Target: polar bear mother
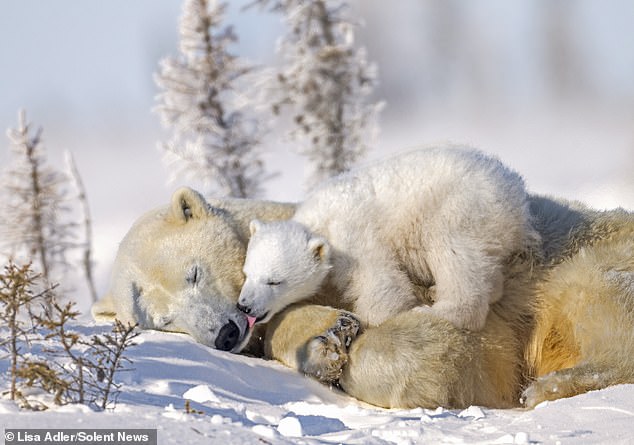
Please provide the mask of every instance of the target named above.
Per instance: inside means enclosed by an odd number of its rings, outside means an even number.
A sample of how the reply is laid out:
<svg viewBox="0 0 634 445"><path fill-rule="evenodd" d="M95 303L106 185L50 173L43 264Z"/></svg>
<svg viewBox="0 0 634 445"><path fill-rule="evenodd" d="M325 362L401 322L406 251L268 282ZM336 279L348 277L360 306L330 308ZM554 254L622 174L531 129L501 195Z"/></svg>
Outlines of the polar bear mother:
<svg viewBox="0 0 634 445"><path fill-rule="evenodd" d="M346 392L363 401L386 407L460 408L475 404L492 407L518 407L523 390L525 406L622 383L634 383L634 214L621 210L597 212L580 205L529 195L531 218L542 239L542 256L535 261L528 255L515 257L504 286L504 297L492 305L484 330L475 335L427 313L409 311L393 317L377 327L368 328L352 342L339 382ZM249 352L273 358L304 372L309 344L324 331L338 333L349 319L336 306L342 303L333 295L328 307L311 305L292 307L270 320L264 336L250 328L246 315L235 308L244 279L242 272L251 219L270 221L291 218L295 205L236 199L205 199L190 188L176 190L169 205L150 211L136 221L119 246L108 293L92 307L96 320L138 322L141 328L182 332L211 347L240 352L250 337Z"/></svg>
<svg viewBox="0 0 634 445"><path fill-rule="evenodd" d="M331 179L313 191L299 207L291 220L265 223L255 220L250 225L251 235L244 267L246 279L240 294L239 307L259 320L266 321L288 305L310 298L314 301L327 301L327 297L319 298L320 294L334 294L366 324L375 326L399 313L427 303L432 300L431 313L462 329L481 330L485 323L490 305L502 297L506 266L513 257L539 245L539 236L531 227L527 198L522 179L496 159L476 150L455 147L418 150ZM431 291L419 295L416 285Z"/></svg>

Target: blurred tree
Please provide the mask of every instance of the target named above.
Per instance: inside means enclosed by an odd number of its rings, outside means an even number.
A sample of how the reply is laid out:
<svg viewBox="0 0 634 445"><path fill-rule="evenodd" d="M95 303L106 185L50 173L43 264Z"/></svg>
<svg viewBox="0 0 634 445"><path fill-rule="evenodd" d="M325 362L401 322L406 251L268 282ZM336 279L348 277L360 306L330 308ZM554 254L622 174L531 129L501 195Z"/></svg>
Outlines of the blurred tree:
<svg viewBox="0 0 634 445"><path fill-rule="evenodd" d="M274 113L278 114L284 106L292 106L295 128L291 133L292 138L303 143L299 152L309 158L314 170L310 182L315 182L347 170L365 155L370 140L375 137L377 131L376 118L382 104L369 103L369 96L377 83L375 67L367 62L365 48L355 48L353 24L344 14L348 6L345 2L321 0L259 0L254 2L284 14L288 29L278 49L286 63L277 75L276 99L273 106Z"/></svg>
<svg viewBox="0 0 634 445"><path fill-rule="evenodd" d="M48 166L44 149L41 140L41 128L32 135L30 126L26 121L25 112L20 111L18 128L8 130L8 136L11 142L11 157L9 165L2 178L1 186L3 194L1 202L4 208L0 214L0 229L2 236L3 248L8 249L8 257L23 258L35 264L44 281L44 286L50 288L68 269L67 253L70 248L74 247L74 231L77 225L68 218L70 210L65 196L69 181L66 175Z"/></svg>
<svg viewBox="0 0 634 445"><path fill-rule="evenodd" d="M261 194L261 184L272 176L265 174L260 154L256 149L260 142L262 132L260 123L254 118L248 116L247 103L239 96L240 82L252 69L228 52L228 47L237 40L232 27L220 28L227 4L210 4L205 0L185 0L180 24L180 54L176 57L169 57L162 60L155 80L161 91L156 109L164 126L171 129L172 136L163 146L166 162L172 170L172 179L180 178L200 181L206 192L235 197L253 197Z"/></svg>

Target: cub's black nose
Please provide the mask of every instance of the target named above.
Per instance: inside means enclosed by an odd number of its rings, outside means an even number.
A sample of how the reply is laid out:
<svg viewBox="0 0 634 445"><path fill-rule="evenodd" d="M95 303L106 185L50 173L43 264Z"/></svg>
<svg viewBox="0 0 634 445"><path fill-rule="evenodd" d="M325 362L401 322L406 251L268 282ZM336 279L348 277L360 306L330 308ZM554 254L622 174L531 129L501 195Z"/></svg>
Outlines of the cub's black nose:
<svg viewBox="0 0 634 445"><path fill-rule="evenodd" d="M228 323L221 328L217 337L215 341L215 347L220 350L225 351L229 351L233 349L237 344L239 340L240 332L238 327L233 321L229 321Z"/></svg>
<svg viewBox="0 0 634 445"><path fill-rule="evenodd" d="M250 314L251 312L251 308L243 305L239 303L237 303L237 307L238 309L246 314Z"/></svg>

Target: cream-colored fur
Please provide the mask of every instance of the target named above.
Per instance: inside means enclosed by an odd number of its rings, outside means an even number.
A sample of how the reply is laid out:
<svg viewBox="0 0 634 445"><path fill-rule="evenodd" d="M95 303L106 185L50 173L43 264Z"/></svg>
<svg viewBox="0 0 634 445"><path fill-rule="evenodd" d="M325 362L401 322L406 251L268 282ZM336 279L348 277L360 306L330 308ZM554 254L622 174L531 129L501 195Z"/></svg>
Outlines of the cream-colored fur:
<svg viewBox="0 0 634 445"><path fill-rule="evenodd" d="M246 278L239 301L244 310L264 321L288 305L311 298L315 302L339 305L343 302L367 325L376 325L403 311L419 306L461 328L480 330L484 325L490 305L501 299L508 265L515 257L538 249L539 237L530 224L527 196L521 177L507 168L498 160L473 149L462 147L443 147L412 151L347 173L329 180L316 188L298 208L292 220L267 223L253 222L244 270ZM435 289L432 307L422 306L415 290L416 285Z"/></svg>
<svg viewBox="0 0 634 445"><path fill-rule="evenodd" d="M518 255L509 266L502 299L492 305L483 331L476 333L462 330L425 312L407 311L359 335L337 363L341 368L339 383L351 396L385 407L461 407L475 404L496 407L519 406L521 396L528 407L553 398L565 397L619 383L634 382L634 216L624 211L596 212L577 204L558 202L549 198L532 197L530 207L534 225L544 241L542 258ZM120 245L109 294L92 308L97 319L118 318L141 323L142 327L185 332L216 348L217 333L232 319L241 328L237 351L249 334L242 331L245 317L234 309L243 278L241 272L249 232L247 227L251 219L273 220L291 217L293 205L237 200L214 200L212 208L196 193L186 188L175 193L170 206L149 213L137 222ZM264 344L268 356L303 371L311 353L309 346L340 321L342 310L316 306L300 306L281 313L268 324ZM203 267L204 279L197 284L205 290L191 291L191 260ZM258 346L259 335L251 335L251 346Z"/></svg>
<svg viewBox="0 0 634 445"><path fill-rule="evenodd" d="M346 392L363 401L384 407L410 408L417 407L466 407L472 404L496 407L517 406L522 382L520 373L521 359L518 349L516 334L507 322L488 322L482 331L475 333L455 328L452 324L429 314L411 310L397 315L377 327L369 328L353 341L338 382ZM267 328L266 354L295 369L302 370L311 353L309 349L314 338L330 328L340 314L328 307L307 305L309 306L292 306L272 319ZM491 313L488 320L500 318L496 314Z"/></svg>
<svg viewBox="0 0 634 445"><path fill-rule="evenodd" d="M602 213L577 208L581 218L571 233L563 257L552 257L543 278L539 281L535 298L537 303L537 321L527 352L527 360L531 372L537 379L523 394L524 404L532 407L542 401L567 397L621 383L634 383L634 214L619 210Z"/></svg>

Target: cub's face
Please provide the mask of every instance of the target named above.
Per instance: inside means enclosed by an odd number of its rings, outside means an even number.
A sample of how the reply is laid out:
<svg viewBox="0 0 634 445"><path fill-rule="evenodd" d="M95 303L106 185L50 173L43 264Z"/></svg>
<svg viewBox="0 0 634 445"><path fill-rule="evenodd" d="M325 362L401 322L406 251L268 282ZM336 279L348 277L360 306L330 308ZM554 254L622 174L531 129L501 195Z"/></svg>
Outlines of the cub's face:
<svg viewBox="0 0 634 445"><path fill-rule="evenodd" d="M259 322L265 322L288 305L312 297L318 290L330 268L328 255L329 249L327 241L323 238L313 234L303 226L293 221L281 221L266 223L255 220L250 223L251 236L249 242L243 271L246 278L239 297L238 306L246 313L255 318Z"/></svg>
<svg viewBox="0 0 634 445"><path fill-rule="evenodd" d="M203 198L191 189L181 189L175 193L169 208L148 213L136 223L121 243L115 262L109 293L92 307L93 316L98 320L110 320L117 318L125 322L135 322L144 328L186 333L201 343L218 349L237 352L249 341L250 331L246 315L237 309L238 296L244 280L241 270L245 254L245 240L241 239L224 211L210 207Z"/></svg>

